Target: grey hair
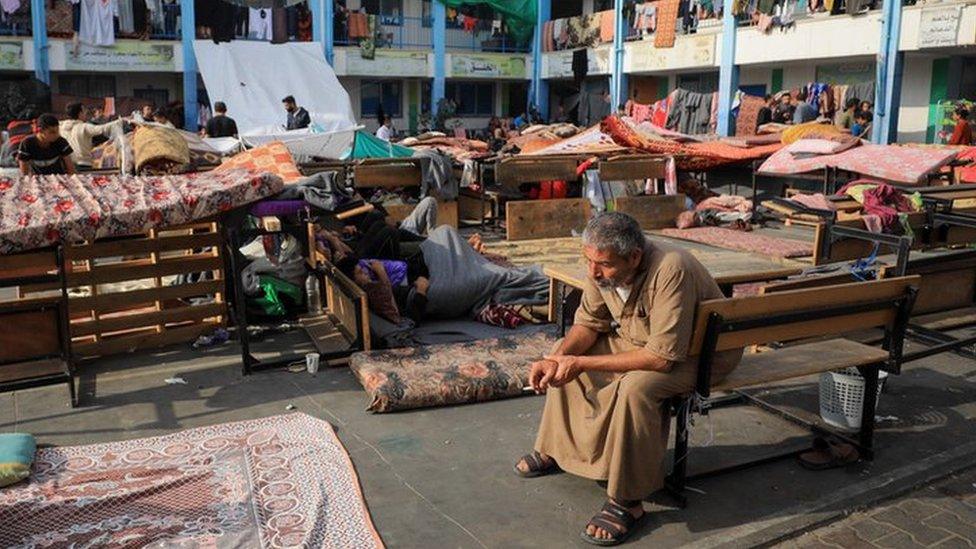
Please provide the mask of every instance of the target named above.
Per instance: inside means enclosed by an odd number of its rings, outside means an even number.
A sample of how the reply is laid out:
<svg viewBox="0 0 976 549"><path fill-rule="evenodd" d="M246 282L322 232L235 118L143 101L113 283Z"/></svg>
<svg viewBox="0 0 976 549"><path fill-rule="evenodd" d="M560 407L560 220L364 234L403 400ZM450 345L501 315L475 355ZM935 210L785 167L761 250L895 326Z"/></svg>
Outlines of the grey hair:
<svg viewBox="0 0 976 549"><path fill-rule="evenodd" d="M645 244L645 237L638 222L632 217L626 214L618 212L606 212L595 216L587 224L583 232L582 239L584 245L593 247L601 251L610 251L621 257L627 257L635 251L642 250Z"/></svg>

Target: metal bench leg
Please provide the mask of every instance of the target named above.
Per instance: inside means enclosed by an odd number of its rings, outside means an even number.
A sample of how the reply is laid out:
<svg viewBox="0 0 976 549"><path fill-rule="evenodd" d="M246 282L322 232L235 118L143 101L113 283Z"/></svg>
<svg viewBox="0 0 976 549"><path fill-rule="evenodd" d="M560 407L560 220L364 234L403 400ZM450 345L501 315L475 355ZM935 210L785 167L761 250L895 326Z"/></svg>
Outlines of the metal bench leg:
<svg viewBox="0 0 976 549"><path fill-rule="evenodd" d="M73 409L79 405L79 400L77 395L74 377L73 374L69 379L67 384L68 384L70 399L70 404Z"/></svg>
<svg viewBox="0 0 976 549"><path fill-rule="evenodd" d="M684 508L687 504L687 499L683 493L685 488L687 475L687 465L689 434L687 427L689 415L689 398L674 398L669 405L677 408L675 438L675 442L672 471L665 481L666 490L677 502L680 508Z"/></svg>
<svg viewBox="0 0 976 549"><path fill-rule="evenodd" d="M859 444L861 448L861 458L867 460L873 460L873 437L875 422L875 411L877 400L878 377L880 366L879 364L875 364L858 368L864 379L864 391L861 424L859 435Z"/></svg>

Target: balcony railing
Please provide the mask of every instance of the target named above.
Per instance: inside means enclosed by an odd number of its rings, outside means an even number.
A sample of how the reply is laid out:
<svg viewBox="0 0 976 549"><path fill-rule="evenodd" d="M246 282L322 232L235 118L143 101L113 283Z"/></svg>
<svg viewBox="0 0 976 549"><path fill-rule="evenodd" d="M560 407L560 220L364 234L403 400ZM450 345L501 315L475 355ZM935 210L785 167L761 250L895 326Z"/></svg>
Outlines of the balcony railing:
<svg viewBox="0 0 976 549"><path fill-rule="evenodd" d="M3 14L0 18L0 36L31 36L32 32L31 15L29 3L27 5L23 5L12 14Z"/></svg>
<svg viewBox="0 0 976 549"><path fill-rule="evenodd" d="M412 49L428 50L433 48L432 17L411 17L392 15L390 16L378 16L375 43L375 48ZM487 31L474 32L465 30L449 24L446 30L445 45L448 50L459 50L488 52L525 53L530 51L530 45L516 43L513 39L502 33ZM358 46L363 37L349 35L349 25L347 21L336 25L335 34L335 46Z"/></svg>

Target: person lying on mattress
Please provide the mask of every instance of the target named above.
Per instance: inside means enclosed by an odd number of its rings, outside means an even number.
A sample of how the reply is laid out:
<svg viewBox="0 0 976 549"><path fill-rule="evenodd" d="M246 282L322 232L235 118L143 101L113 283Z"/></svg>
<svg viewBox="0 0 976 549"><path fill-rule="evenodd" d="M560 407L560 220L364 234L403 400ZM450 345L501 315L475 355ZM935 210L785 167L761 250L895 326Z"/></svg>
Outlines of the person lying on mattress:
<svg viewBox="0 0 976 549"><path fill-rule="evenodd" d="M334 232L326 235L325 255L345 274L367 292L371 310L390 321L397 322L402 314L417 322L427 319L446 319L472 317L494 324L512 327L518 324L511 315L499 312L499 306L537 305L546 303L548 298L548 279L539 269L507 268L492 263L476 249L481 247L480 237L476 236L466 240L453 227L445 225L431 231L416 247L416 252L401 251L401 255L393 257L360 256Z"/></svg>

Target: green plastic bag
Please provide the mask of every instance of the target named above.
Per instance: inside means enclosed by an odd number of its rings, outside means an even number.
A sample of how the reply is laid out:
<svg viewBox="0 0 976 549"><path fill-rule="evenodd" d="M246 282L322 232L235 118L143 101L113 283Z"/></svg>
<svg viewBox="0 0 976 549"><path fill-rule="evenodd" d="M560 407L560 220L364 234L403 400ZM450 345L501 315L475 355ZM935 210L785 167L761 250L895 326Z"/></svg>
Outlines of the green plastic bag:
<svg viewBox="0 0 976 549"><path fill-rule="evenodd" d="M301 288L296 285L271 276L261 275L259 279L259 286L262 290L262 295L249 300L251 305L266 316L281 317L287 315L289 308L301 305L304 299L304 294Z"/></svg>

